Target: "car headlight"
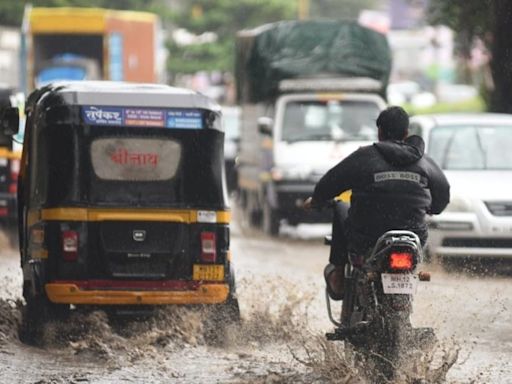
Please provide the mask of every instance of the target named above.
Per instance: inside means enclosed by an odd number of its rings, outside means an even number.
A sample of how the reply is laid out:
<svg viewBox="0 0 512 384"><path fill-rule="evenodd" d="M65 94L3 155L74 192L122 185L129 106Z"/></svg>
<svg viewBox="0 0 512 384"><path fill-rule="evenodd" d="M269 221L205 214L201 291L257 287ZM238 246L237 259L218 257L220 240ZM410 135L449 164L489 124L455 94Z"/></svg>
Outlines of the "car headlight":
<svg viewBox="0 0 512 384"><path fill-rule="evenodd" d="M471 201L467 198L460 196L455 196L451 197L450 202L447 207L446 206L445 212L469 212L473 211Z"/></svg>

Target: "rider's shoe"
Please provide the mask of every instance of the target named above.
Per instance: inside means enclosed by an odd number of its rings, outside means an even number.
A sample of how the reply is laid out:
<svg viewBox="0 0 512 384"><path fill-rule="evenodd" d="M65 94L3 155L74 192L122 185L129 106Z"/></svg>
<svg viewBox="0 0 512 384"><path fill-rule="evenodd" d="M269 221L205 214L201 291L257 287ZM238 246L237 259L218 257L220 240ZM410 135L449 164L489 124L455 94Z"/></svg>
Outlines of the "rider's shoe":
<svg viewBox="0 0 512 384"><path fill-rule="evenodd" d="M326 283L328 293L331 299L336 301L343 300L343 296L344 294L343 290L344 286L344 266L340 265L328 264L324 270L324 275Z"/></svg>

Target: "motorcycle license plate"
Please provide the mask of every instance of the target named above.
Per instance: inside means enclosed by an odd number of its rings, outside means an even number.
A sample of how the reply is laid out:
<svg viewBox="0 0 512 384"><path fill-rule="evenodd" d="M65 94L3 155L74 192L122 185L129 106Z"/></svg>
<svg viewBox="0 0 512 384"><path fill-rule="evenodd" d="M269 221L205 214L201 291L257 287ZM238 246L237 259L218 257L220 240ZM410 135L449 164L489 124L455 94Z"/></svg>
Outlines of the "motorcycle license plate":
<svg viewBox="0 0 512 384"><path fill-rule="evenodd" d="M418 283L418 279L417 275L409 274L396 274L383 273L381 276L384 294L404 294L411 295L415 294L417 287Z"/></svg>

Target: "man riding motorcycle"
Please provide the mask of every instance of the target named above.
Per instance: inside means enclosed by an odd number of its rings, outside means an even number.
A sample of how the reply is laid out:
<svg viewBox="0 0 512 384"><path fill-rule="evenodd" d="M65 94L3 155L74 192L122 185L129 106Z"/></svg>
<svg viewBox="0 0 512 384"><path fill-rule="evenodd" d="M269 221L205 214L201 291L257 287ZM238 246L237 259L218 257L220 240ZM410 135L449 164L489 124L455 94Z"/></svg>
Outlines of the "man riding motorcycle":
<svg viewBox="0 0 512 384"><path fill-rule="evenodd" d="M428 235L425 214L440 214L449 202L449 183L441 170L429 156L424 153L425 144L420 136L408 136L409 116L401 107L393 106L381 112L376 122L379 142L358 149L327 172L316 185L313 195L304 202L304 208L319 207L347 190L352 191L350 208L340 201L336 206L333 222L331 251L329 262L324 271L329 295L335 300L343 300L344 267L348 260L348 254L367 252L381 235L390 230L410 230L417 234L424 246Z"/></svg>

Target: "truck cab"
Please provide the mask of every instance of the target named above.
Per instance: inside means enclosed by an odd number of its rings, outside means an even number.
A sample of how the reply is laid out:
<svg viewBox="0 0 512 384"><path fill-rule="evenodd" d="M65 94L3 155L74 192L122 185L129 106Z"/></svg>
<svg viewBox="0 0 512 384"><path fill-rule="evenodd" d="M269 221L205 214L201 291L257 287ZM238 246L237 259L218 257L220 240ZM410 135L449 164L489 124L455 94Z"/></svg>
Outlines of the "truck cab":
<svg viewBox="0 0 512 384"><path fill-rule="evenodd" d="M387 103L377 94L362 92L363 88L358 91L343 90L342 81L337 91L332 88L328 90L313 90L281 93L272 105L257 105L244 107L242 119L247 123L252 120L257 127L251 127L246 124L243 132L241 154L239 160L239 181L242 193L241 201L248 218L253 224L260 223L267 234L278 235L281 220L285 219L291 225L307 222L330 222L330 215L321 213L306 213L299 206L302 201L311 195L318 180L331 168L361 146L368 145L377 140L377 129L375 122L380 111L384 109ZM308 85L315 87L314 81ZM250 143L260 143L257 147Z"/></svg>
<svg viewBox="0 0 512 384"><path fill-rule="evenodd" d="M235 64L237 100L242 109L240 147L238 165L240 204L247 223L261 226L268 235L278 235L281 218L293 225L303 222L329 222L329 214L307 214L297 205L313 193L316 183L326 171L361 146L369 144L377 139L376 117L385 106L384 98L391 68L391 51L385 35L361 26L356 21L338 20L303 20L299 21L281 21L237 32Z"/></svg>

